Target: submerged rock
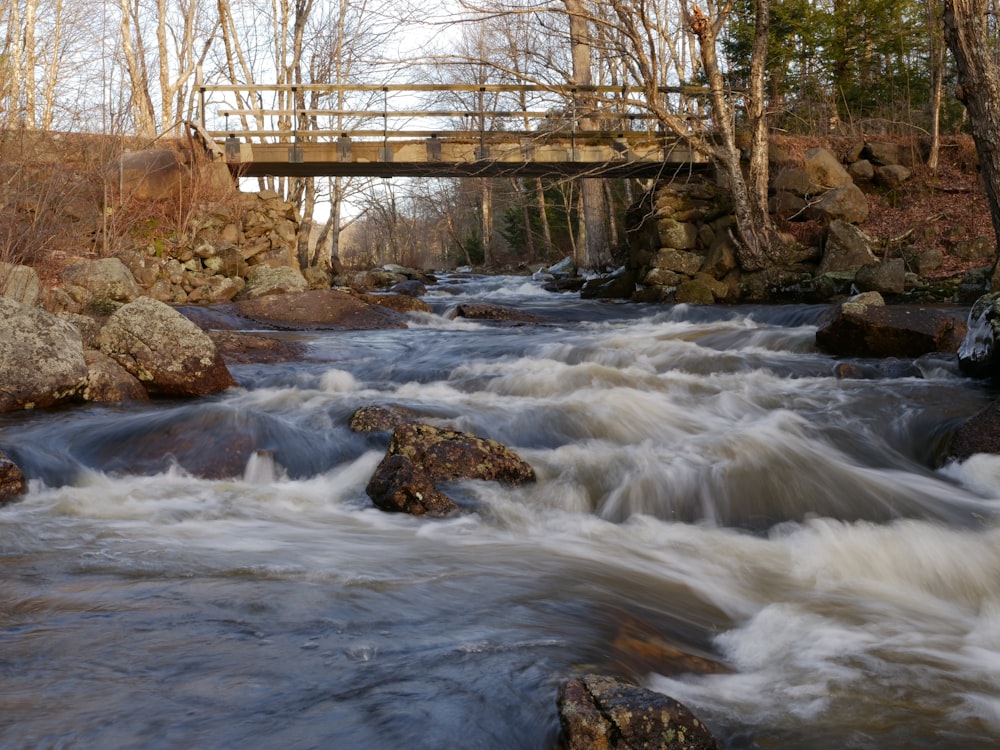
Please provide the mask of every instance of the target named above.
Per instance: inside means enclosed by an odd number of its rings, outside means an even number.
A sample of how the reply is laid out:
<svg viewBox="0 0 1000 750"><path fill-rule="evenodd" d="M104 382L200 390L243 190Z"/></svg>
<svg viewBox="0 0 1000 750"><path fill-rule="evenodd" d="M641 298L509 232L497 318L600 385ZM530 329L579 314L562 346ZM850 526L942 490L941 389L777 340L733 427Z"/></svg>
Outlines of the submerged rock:
<svg viewBox="0 0 1000 750"><path fill-rule="evenodd" d="M630 748L648 750L715 750L718 746L714 737L701 721L686 707L668 696L607 676L587 675L564 682L559 691L558 709L563 738L563 747L567 750L598 750L604 748Z"/></svg>
<svg viewBox="0 0 1000 750"><path fill-rule="evenodd" d="M25 493L27 488L27 482L19 467L1 451L0 453L0 505L7 504Z"/></svg>
<svg viewBox="0 0 1000 750"><path fill-rule="evenodd" d="M976 414L959 427L952 437L948 451L948 458L963 461L975 454L980 453L1000 454L1000 402L995 401Z"/></svg>
<svg viewBox="0 0 1000 750"><path fill-rule="evenodd" d="M457 306L450 318L463 318L473 320L484 320L502 322L537 322L538 318L530 314L512 308L486 303L464 303Z"/></svg>

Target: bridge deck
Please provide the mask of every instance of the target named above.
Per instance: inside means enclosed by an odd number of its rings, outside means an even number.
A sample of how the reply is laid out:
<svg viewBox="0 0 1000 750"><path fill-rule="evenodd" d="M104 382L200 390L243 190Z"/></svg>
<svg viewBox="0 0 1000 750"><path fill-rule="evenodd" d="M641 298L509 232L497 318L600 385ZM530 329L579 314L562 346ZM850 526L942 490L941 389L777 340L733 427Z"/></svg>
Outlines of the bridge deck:
<svg viewBox="0 0 1000 750"><path fill-rule="evenodd" d="M684 169L705 167L707 161L680 138L669 138L649 127L650 116L620 88L598 87L415 85L392 86L201 86L201 122L194 127L210 148L240 176L508 177L653 177ZM471 94L476 101L470 109L413 107L390 111L389 92L438 94L456 97ZM303 92L323 93L328 97L362 93L382 94L381 102L368 102L370 108L326 109L304 106ZM209 129L205 123L205 92L213 92L256 106L220 108L213 122L226 129ZM528 94L541 96L533 108L506 110L485 108L485 93L512 94L523 104ZM390 130L389 121L424 122L434 130ZM273 93L276 105L265 107L260 92ZM230 117L236 118L243 128L230 128ZM536 109L552 104L554 95L563 106ZM662 96L678 95L673 89L663 89ZM269 131L262 124L269 121L279 126Z"/></svg>
<svg viewBox="0 0 1000 750"><path fill-rule="evenodd" d="M226 160L233 172L246 177L266 176L487 177L653 177L682 168L700 168L706 161L683 143L639 143L621 139L604 142L564 139L481 143L477 141L436 138L382 141L359 141L341 138L334 142L254 143L232 138L224 140Z"/></svg>

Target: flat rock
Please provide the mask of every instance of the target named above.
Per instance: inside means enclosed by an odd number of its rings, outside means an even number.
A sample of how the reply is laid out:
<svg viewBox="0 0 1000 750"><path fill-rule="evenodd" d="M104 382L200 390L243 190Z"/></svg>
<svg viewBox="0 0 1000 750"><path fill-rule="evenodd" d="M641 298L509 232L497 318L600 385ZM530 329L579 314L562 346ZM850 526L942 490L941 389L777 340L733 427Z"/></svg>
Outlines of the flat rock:
<svg viewBox="0 0 1000 750"><path fill-rule="evenodd" d="M501 322L537 322L538 318L534 316L516 309L487 303L464 303L456 306L451 317L456 318L463 318L473 320L483 320Z"/></svg>
<svg viewBox="0 0 1000 750"><path fill-rule="evenodd" d="M209 331L208 334L224 361L232 363L265 363L290 361L302 358L307 348L303 345L292 341L238 331Z"/></svg>
<svg viewBox="0 0 1000 750"><path fill-rule="evenodd" d="M816 344L822 350L841 356L914 358L932 352L953 353L957 351L966 330L965 322L954 314L945 310L910 306L844 305L837 308L830 319L816 331Z"/></svg>
<svg viewBox="0 0 1000 750"><path fill-rule="evenodd" d="M272 327L288 330L372 330L406 328L404 316L381 306L371 304L347 292L330 289L326 290L312 290L291 294L271 295L250 300L243 300L235 302L235 310L241 316Z"/></svg>

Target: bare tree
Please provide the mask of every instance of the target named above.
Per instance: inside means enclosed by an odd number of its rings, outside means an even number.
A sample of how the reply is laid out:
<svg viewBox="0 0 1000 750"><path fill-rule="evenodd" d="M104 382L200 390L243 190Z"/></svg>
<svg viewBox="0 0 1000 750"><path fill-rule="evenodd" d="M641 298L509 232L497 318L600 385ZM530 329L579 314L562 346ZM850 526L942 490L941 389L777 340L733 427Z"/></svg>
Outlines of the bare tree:
<svg viewBox="0 0 1000 750"><path fill-rule="evenodd" d="M997 241L1000 246L1000 65L996 57L998 7L995 0L945 0L943 17L946 41L955 58L960 86L959 97L967 108L969 121L979 157L979 164L989 201L992 220ZM995 259L991 275L991 289L1000 289L1000 262Z"/></svg>

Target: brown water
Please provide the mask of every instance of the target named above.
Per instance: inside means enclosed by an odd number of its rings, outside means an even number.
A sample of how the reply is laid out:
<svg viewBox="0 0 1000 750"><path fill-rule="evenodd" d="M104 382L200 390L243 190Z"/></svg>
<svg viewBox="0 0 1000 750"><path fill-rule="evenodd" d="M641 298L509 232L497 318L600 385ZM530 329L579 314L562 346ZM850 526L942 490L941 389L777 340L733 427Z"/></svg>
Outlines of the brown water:
<svg viewBox="0 0 1000 750"><path fill-rule="evenodd" d="M935 471L932 460L951 428L986 403L990 394L958 376L946 357L919 360L924 379L836 380L832 360L812 348L818 308L703 309L600 304L547 295L526 279L453 279L458 296L434 296L439 311L469 298L520 306L548 320L543 325L500 328L420 314L406 331L307 335L307 362L233 367L241 388L214 399L9 415L0 419L0 449L12 454L33 478L27 499L0 512L0 748L552 748L557 738L556 689L565 677L593 670L629 675L688 704L732 748L962 748L1000 745L1000 458L982 456ZM372 403L408 405L434 420L508 443L535 466L538 484L516 488L467 481L448 488L469 512L441 521L390 515L373 509L363 490L385 447L387 437L350 434L345 424L356 407ZM728 674L676 674L669 663L622 646L624 636L718 659L733 669ZM234 479L196 479L184 467L223 464L238 446L258 451Z"/></svg>

